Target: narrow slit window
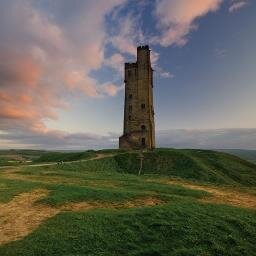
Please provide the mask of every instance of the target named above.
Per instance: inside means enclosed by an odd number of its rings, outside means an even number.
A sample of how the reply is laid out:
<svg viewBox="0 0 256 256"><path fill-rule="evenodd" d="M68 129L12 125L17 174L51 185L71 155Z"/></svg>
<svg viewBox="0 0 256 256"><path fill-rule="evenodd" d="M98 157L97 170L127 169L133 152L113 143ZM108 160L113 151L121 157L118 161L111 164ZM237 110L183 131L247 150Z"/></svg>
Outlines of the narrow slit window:
<svg viewBox="0 0 256 256"><path fill-rule="evenodd" d="M129 112L132 112L132 105L130 105L129 108Z"/></svg>
<svg viewBox="0 0 256 256"><path fill-rule="evenodd" d="M141 140L141 144L144 148L146 144L146 142L145 138L142 138Z"/></svg>
<svg viewBox="0 0 256 256"><path fill-rule="evenodd" d="M145 109L145 104L141 104L141 109Z"/></svg>
<svg viewBox="0 0 256 256"><path fill-rule="evenodd" d="M144 131L146 130L146 126L145 125L141 125L141 130Z"/></svg>
<svg viewBox="0 0 256 256"><path fill-rule="evenodd" d="M132 99L133 95L132 97L132 94L129 94L129 99Z"/></svg>

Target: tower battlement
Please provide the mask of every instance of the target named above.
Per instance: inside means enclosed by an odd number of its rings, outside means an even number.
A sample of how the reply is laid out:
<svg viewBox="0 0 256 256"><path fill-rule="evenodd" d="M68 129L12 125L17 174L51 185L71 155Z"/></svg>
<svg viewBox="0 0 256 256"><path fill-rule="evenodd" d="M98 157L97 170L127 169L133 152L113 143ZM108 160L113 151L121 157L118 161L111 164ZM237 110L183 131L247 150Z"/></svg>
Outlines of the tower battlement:
<svg viewBox="0 0 256 256"><path fill-rule="evenodd" d="M124 111L124 126L123 135L119 139L119 147L125 149L151 149L155 148L155 128L154 119L153 96L153 74L151 66L149 45L137 46L137 61L133 63L125 63L125 72L124 76L125 88Z"/></svg>
<svg viewBox="0 0 256 256"><path fill-rule="evenodd" d="M137 50L149 50L149 46L147 45L143 45L145 46L139 46L138 45Z"/></svg>

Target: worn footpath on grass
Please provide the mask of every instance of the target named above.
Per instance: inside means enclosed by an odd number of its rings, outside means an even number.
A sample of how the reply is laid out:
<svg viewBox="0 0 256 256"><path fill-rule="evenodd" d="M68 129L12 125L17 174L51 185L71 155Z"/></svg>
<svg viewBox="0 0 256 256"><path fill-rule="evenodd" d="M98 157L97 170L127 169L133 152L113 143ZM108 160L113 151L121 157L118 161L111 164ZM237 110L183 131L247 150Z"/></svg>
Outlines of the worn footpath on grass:
<svg viewBox="0 0 256 256"><path fill-rule="evenodd" d="M40 199L44 198L48 195L49 191L45 189L38 189L31 192L21 194L17 196L12 200L8 203L0 204L0 245L23 238L33 231L45 220L56 215L57 214L62 211L82 211L94 209L99 208L109 208L116 209L135 208L149 206L153 206L158 204L163 203L160 199L151 197L146 198L142 198L129 201L114 203L85 202L71 203L66 204L60 207L53 207L43 204L35 203Z"/></svg>
<svg viewBox="0 0 256 256"><path fill-rule="evenodd" d="M186 188L205 191L210 193L212 195L209 197L205 197L202 199L197 199L202 202L211 203L222 204L226 204L238 207L247 208L252 208L256 209L256 195L254 194L246 193L234 188L218 187L210 185L203 185L197 184L190 182L172 179L162 180L157 180L147 179L146 181L152 182L156 182L160 181L162 183L173 185L180 185ZM23 180L34 181L38 181L38 176L28 175L25 176L18 173L17 170L13 169L2 173L2 177L10 179ZM44 183L52 184L63 183L75 184L79 184L80 178L74 179L73 177L73 183L69 178L61 177L57 177L51 176L51 179L43 180ZM101 185L108 187L118 187L113 184L108 184L101 181ZM92 186L95 182L90 181Z"/></svg>
<svg viewBox="0 0 256 256"><path fill-rule="evenodd" d="M247 208L251 208L256 209L256 195L251 194L243 192L230 188L223 188L212 186L206 185L202 185L190 183L183 181L173 180L169 180L164 183L169 184L176 185L180 185L187 188L209 192L212 196L210 197L205 197L201 199L198 199L199 201L208 203L225 204L226 204L238 207Z"/></svg>

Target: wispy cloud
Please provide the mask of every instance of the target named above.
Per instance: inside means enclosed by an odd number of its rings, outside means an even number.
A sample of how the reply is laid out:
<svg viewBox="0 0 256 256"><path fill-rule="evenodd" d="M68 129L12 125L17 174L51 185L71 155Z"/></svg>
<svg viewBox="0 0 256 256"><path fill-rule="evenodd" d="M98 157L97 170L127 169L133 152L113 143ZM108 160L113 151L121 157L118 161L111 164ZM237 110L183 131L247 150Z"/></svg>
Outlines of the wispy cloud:
<svg viewBox="0 0 256 256"><path fill-rule="evenodd" d="M169 72L165 71L163 72L161 72L160 75L161 77L166 78L172 78L175 76Z"/></svg>
<svg viewBox="0 0 256 256"><path fill-rule="evenodd" d="M118 136L121 134L110 133L106 135L100 135L89 133L69 133L55 130L43 132L45 133L34 131L22 131L18 129L13 129L7 133L0 133L0 144L2 148L24 148L47 149L89 149L112 148L118 148ZM195 129L175 129L173 130L167 130L157 131L156 134L157 147L189 148L216 149L225 149L229 148L244 149L256 149L256 129L214 129L210 130L204 129L205 130Z"/></svg>
<svg viewBox="0 0 256 256"><path fill-rule="evenodd" d="M111 134L103 136L91 133L71 133L55 130L48 131L43 133L34 131L23 131L14 129L8 133L0 133L0 142L1 148L21 148L44 149L52 149L50 150L59 149L80 149L78 150L89 149L112 148L116 147L115 137Z"/></svg>
<svg viewBox="0 0 256 256"><path fill-rule="evenodd" d="M220 48L216 48L214 51L215 54L217 58L222 58L226 57L227 51L226 49Z"/></svg>
<svg viewBox="0 0 256 256"><path fill-rule="evenodd" d="M114 18L114 24L116 24L114 31L110 34L108 39L111 44L121 53L124 53L129 54L135 57L136 57L137 49L137 45L139 44L143 44L144 38L144 36L140 26L139 25L139 17L134 14L134 13L131 12L124 16L120 13L116 13L115 17Z"/></svg>
<svg viewBox="0 0 256 256"><path fill-rule="evenodd" d="M191 148L216 149L225 149L229 148L244 149L256 149L256 128L252 129L200 129L181 129L161 131L157 132L157 142L159 147Z"/></svg>
<svg viewBox="0 0 256 256"><path fill-rule="evenodd" d="M233 0L229 8L229 12L232 13L237 11L247 5L248 3L247 1Z"/></svg>
<svg viewBox="0 0 256 256"><path fill-rule="evenodd" d="M196 21L199 18L207 14L207 13L217 11L223 1L224 0L189 0L191 1L183 0L157 0L155 14L160 34L161 35L152 38L152 43L158 43L165 47L172 45L182 46L186 44L188 40L187 37L189 33L197 28Z"/></svg>

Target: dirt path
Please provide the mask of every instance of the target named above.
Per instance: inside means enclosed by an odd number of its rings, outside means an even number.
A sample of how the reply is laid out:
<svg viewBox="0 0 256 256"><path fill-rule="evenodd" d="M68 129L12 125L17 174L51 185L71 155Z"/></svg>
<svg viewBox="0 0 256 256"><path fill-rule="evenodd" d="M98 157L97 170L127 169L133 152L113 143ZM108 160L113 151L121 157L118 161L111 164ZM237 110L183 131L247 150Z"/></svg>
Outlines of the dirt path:
<svg viewBox="0 0 256 256"><path fill-rule="evenodd" d="M41 223L49 218L54 216L62 211L84 211L99 208L126 209L124 208L136 208L148 206L153 206L158 204L163 203L160 199L151 197L147 198L136 199L131 201L112 203L87 202L69 203L62 206L58 208L36 203L38 200L43 198L47 196L49 191L47 190L40 189L27 193L23 193L17 196L11 201L4 204L0 204L0 245L23 238L35 230Z"/></svg>
<svg viewBox="0 0 256 256"><path fill-rule="evenodd" d="M64 161L63 163L55 162L48 163L30 164L26 164L14 166L10 165L11 166L0 166L0 169L13 168L26 167L26 166L33 167L49 166L61 164L66 164L80 162L84 162L99 159L111 157L115 155L116 154L105 154L99 153L94 157L86 159L77 160L71 161Z"/></svg>
<svg viewBox="0 0 256 256"><path fill-rule="evenodd" d="M227 188L223 188L211 186L201 185L188 183L181 181L172 180L166 182L167 184L180 185L184 187L192 189L205 191L211 193L212 197L206 197L202 199L199 200L203 202L222 204L228 204L234 206L245 208L252 208L256 209L256 195L254 195L236 190L234 189Z"/></svg>
<svg viewBox="0 0 256 256"><path fill-rule="evenodd" d="M62 163L60 164L66 164L80 162L85 162L98 159L107 158L115 155L113 154L99 154L101 153L98 154L94 157L86 159L77 160L71 161L65 161ZM35 167L46 166L57 165L60 163L56 162L52 162L54 163L43 163L39 164L23 165L26 166Z"/></svg>

